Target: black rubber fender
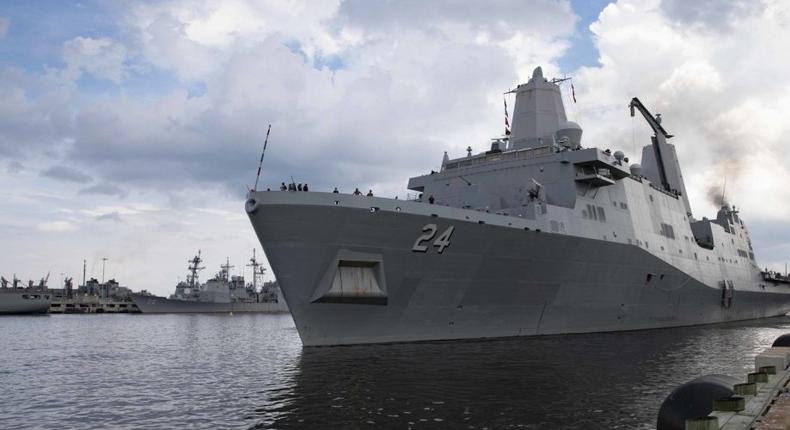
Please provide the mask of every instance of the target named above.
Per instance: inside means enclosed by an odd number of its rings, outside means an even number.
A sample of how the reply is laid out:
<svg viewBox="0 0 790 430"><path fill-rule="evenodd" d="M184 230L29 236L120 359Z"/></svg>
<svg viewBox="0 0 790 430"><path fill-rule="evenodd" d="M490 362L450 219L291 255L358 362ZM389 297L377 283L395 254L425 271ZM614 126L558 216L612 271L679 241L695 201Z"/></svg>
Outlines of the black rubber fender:
<svg viewBox="0 0 790 430"><path fill-rule="evenodd" d="M733 388L739 381L735 378L725 375L713 374L696 378L674 389L663 402L658 413L657 430L684 430L686 420L706 416L712 412L714 400L731 397L734 393Z"/></svg>
<svg viewBox="0 0 790 430"><path fill-rule="evenodd" d="M784 334L780 336L773 342L772 346L775 347L790 347L790 334Z"/></svg>

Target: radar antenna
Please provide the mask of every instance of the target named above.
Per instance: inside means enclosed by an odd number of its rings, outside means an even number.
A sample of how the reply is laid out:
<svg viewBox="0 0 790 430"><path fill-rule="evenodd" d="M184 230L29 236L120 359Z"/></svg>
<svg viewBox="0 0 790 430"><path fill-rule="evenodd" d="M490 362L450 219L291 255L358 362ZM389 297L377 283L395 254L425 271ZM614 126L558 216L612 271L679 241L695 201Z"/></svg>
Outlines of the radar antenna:
<svg viewBox="0 0 790 430"><path fill-rule="evenodd" d="M200 265L202 261L201 255L201 251L199 250L198 254L189 261L189 273L187 276L187 282L193 289L198 283L198 271L205 269L205 267L201 267Z"/></svg>

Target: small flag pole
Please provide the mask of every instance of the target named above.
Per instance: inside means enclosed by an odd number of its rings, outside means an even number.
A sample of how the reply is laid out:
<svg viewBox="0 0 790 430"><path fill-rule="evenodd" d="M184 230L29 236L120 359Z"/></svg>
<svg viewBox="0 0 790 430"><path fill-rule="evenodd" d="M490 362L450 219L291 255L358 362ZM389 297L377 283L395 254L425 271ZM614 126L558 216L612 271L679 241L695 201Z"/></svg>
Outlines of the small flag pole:
<svg viewBox="0 0 790 430"><path fill-rule="evenodd" d="M572 82L571 80L571 83L572 95L574 103L576 103L577 102L576 97L575 88Z"/></svg>
<svg viewBox="0 0 790 430"><path fill-rule="evenodd" d="M267 131L263 148L256 176L256 179L253 191L256 191L259 180L260 175L261 173L262 165L264 158L270 132L271 128L271 124L269 124Z"/></svg>

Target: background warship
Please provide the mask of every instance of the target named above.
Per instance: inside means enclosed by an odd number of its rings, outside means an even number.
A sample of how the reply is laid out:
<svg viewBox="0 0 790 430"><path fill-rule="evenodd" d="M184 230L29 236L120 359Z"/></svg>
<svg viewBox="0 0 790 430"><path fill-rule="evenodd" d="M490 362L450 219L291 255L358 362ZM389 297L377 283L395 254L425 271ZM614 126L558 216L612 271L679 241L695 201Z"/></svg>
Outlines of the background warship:
<svg viewBox="0 0 790 430"><path fill-rule="evenodd" d="M630 102L631 116L639 112L654 131L651 144L643 147L641 164L631 163L622 152L581 147L582 127L567 120L557 80L548 81L538 67L528 82L511 91L515 96L512 132L493 140L490 150L450 160L445 152L440 171L409 179L408 188L421 193L417 201L317 192L259 192L252 189L244 206L281 287L304 346L513 336L643 329L711 323L782 315L790 311L790 284L787 277L758 269L746 226L733 206L723 205L713 219L693 217L676 152L658 116L652 116L636 97Z"/></svg>
<svg viewBox="0 0 790 430"><path fill-rule="evenodd" d="M253 282L247 285L243 276L231 276L229 270L234 267L227 262L214 277L201 285L199 281L199 271L204 269L200 252L189 261L189 272L186 280L178 283L174 294L168 298L158 297L145 292L131 294L131 298L141 313L207 313L258 312L271 313L288 312L288 308L281 296L276 282L264 282L258 291L259 278L265 273L265 268L257 261L254 250L249 266L253 271Z"/></svg>

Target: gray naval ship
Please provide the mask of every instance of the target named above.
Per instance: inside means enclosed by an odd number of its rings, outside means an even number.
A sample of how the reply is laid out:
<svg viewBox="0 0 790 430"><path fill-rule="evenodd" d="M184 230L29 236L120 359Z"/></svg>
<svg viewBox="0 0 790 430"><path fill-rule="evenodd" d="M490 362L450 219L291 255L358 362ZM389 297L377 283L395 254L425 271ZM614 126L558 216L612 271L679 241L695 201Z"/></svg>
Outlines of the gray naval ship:
<svg viewBox="0 0 790 430"><path fill-rule="evenodd" d="M145 292L139 293L132 293L131 298L142 313L286 313L288 309L281 295L277 282L266 282L261 284L260 290L258 290L259 279L265 274L265 268L256 260L255 250L248 266L253 269L253 283L245 284L244 276L232 276L229 271L232 267L228 261L214 277L201 285L199 281L199 271L204 269L200 252L189 261L189 272L186 280L178 283L174 294L167 298L155 296Z"/></svg>
<svg viewBox="0 0 790 430"><path fill-rule="evenodd" d="M520 336L629 330L713 323L784 315L790 308L790 284L788 277L759 269L745 223L733 206L723 205L714 218L696 218L692 214L677 154L658 114L654 117L636 97L629 104L632 116L641 113L654 132L651 143L643 148L640 164L629 162L622 152L582 146L580 125L567 120L558 80L547 80L537 67L530 80L511 91L515 96L512 133L493 140L488 151L450 159L445 152L440 171L409 179L408 188L421 193L417 201L317 192L249 192L245 209L283 291L300 336L305 346Z"/></svg>
<svg viewBox="0 0 790 430"><path fill-rule="evenodd" d="M51 297L46 288L46 280L42 279L37 288L34 286L31 280L27 288L22 288L18 279L14 275L11 287L8 286L9 282L4 277L0 277L0 315L25 314L40 314L48 312L51 302Z"/></svg>

